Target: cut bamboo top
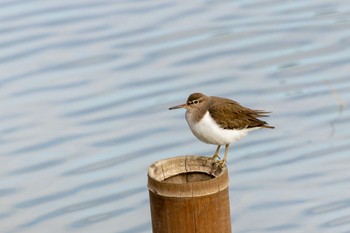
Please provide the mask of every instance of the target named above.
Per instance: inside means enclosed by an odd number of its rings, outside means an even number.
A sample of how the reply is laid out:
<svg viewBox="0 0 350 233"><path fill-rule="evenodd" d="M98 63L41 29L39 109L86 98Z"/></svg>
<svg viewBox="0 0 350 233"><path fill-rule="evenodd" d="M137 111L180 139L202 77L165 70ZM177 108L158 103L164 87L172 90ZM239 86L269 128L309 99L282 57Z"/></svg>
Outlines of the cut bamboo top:
<svg viewBox="0 0 350 233"><path fill-rule="evenodd" d="M148 171L148 186L149 190L158 195L172 197L193 197L204 196L216 193L227 188L229 183L228 174L226 166L222 167L212 159L204 156L181 156L159 161L151 165Z"/></svg>

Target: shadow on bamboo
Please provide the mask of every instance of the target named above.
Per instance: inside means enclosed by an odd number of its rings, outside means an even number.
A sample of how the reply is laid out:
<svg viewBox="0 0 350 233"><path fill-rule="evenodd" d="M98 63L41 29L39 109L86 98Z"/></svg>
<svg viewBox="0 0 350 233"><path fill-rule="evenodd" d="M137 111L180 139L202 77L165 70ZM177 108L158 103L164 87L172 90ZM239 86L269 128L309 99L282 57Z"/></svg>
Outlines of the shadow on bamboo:
<svg viewBox="0 0 350 233"><path fill-rule="evenodd" d="M163 160L156 162L149 167L148 174L148 187L149 191L153 233L231 233L230 207L229 200L228 183L229 185L228 172L226 166L222 167L216 162L208 157L198 156L181 156Z"/></svg>

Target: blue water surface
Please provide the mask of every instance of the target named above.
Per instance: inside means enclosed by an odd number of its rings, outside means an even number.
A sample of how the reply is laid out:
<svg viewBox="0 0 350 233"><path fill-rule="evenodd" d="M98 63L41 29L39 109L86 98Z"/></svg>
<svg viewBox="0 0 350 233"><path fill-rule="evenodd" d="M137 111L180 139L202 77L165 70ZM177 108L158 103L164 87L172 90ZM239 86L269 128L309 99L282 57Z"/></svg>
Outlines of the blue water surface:
<svg viewBox="0 0 350 233"><path fill-rule="evenodd" d="M183 111L168 111L168 107L183 103L191 92L198 92L231 98L251 108L273 111L267 121L277 129L255 131L231 147L228 159L232 228L234 233L293 233L297 232L318 233L350 233L350 223L350 2L346 0L283 1L279 0L245 1L137 1L82 0L72 1L4 0L0 2L0 163L0 232L9 233L67 232L140 233L151 232L151 226L146 173L149 165L158 160L179 155L196 154L211 156L217 147L199 142L191 133L185 121Z"/></svg>

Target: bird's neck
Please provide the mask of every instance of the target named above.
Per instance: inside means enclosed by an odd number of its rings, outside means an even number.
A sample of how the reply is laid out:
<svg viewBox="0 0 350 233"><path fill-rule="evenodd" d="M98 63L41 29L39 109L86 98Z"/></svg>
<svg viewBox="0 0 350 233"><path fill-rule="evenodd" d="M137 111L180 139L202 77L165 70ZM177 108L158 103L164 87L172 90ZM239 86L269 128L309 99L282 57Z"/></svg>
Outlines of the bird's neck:
<svg viewBox="0 0 350 233"><path fill-rule="evenodd" d="M187 110L186 113L186 120L191 124L195 124L199 122L204 116L207 112L208 111L208 107L206 105L205 107L196 109L194 110Z"/></svg>

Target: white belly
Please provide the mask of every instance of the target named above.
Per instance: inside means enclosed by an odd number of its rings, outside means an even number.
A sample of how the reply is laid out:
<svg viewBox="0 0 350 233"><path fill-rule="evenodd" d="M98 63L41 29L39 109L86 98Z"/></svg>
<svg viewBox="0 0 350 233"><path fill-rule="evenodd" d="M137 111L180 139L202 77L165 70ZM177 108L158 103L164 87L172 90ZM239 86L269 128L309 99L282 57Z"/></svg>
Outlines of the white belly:
<svg viewBox="0 0 350 233"><path fill-rule="evenodd" d="M225 145L239 140L245 136L248 132L257 128L244 129L240 130L235 130L223 129L218 126L214 120L210 115L208 111L204 116L198 123L194 123L191 119L191 116L189 112L186 112L186 119L189 126L193 134L200 140L204 142L210 144L221 145Z"/></svg>

